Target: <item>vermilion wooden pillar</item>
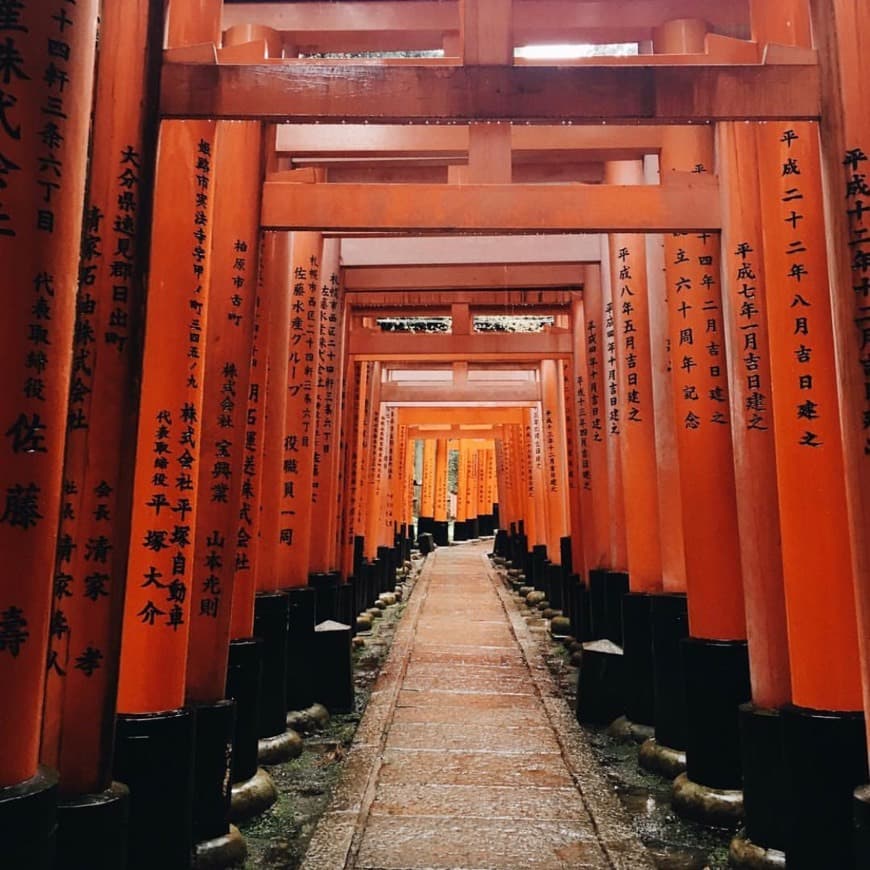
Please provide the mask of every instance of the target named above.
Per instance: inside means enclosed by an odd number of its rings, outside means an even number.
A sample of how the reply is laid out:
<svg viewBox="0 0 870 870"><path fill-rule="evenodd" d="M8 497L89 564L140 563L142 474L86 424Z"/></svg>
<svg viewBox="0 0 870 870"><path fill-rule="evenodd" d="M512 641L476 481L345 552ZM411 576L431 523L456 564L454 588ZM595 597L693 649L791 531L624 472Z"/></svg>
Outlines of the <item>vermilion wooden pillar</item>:
<svg viewBox="0 0 870 870"><path fill-rule="evenodd" d="M311 508L316 422L315 393L322 250L323 240L319 233L293 232L292 237L292 261L289 353L288 357L286 422L283 443L282 487L280 506L281 515L279 571L281 586L300 587L307 585L309 556L311 547Z"/></svg>
<svg viewBox="0 0 870 870"><path fill-rule="evenodd" d="M136 316L142 304L156 126L145 113L153 83L148 76L156 55L153 33L160 32L160 15L149 14L148 3L140 3L122 15L118 9L102 10L90 165L73 354L73 366L64 468L64 489L57 563L55 571L53 624L66 629L51 634L40 760L60 771L59 866L86 865L97 868L117 866L125 853L126 789L111 778L117 684L138 397L132 386L138 377L141 349L141 319ZM112 89L132 56L138 60L122 99L111 100Z"/></svg>
<svg viewBox="0 0 870 870"><path fill-rule="evenodd" d="M575 298L572 302L571 316L573 357L571 366L566 368L566 374L570 376L570 419L573 423L569 437L569 444L574 443L573 479L575 483L571 505L571 544L573 569L580 577L581 583L588 587L588 573L589 569L587 537L593 533L592 522L592 470L589 449L591 435L589 425L586 326L583 298Z"/></svg>
<svg viewBox="0 0 870 870"><path fill-rule="evenodd" d="M432 533L435 513L437 463L436 459L437 443L435 439L428 438L423 440L423 456L418 527L418 533Z"/></svg>
<svg viewBox="0 0 870 870"><path fill-rule="evenodd" d="M544 473L544 492L548 508L546 541L551 561L555 564L560 564L561 540L568 532L567 479L565 437L565 417L563 403L562 382L558 360L544 360L541 364L543 445Z"/></svg>
<svg viewBox="0 0 870 870"><path fill-rule="evenodd" d="M348 491L342 503L342 512L340 534L340 550L342 570L346 577L355 576L354 551L355 523L359 485L358 464L359 440L361 435L359 422L363 407L363 396L367 374L367 366L349 358L346 362L347 379L345 409L344 413L345 427L343 459L343 475Z"/></svg>
<svg viewBox="0 0 870 870"><path fill-rule="evenodd" d="M11 839L5 859L21 866L49 866L54 825L56 773L38 768L40 723L43 707L48 639L63 640L67 631L66 618L51 619L52 583L62 497L62 472L69 393L79 244L81 237L98 4L84 1L73 8L59 2L38 5L17 3L5 9L0 34L4 48L2 87L3 122L0 131L3 173L0 177L0 256L4 265L3 289L7 307L0 350L5 380L0 470L0 543L14 569L0 582L0 675L9 717L0 757L0 820ZM14 821L17 813L36 826L31 830Z"/></svg>
<svg viewBox="0 0 870 870"><path fill-rule="evenodd" d="M436 442L436 452L434 470L435 479L434 484L434 503L433 507L434 525L433 533L437 544L445 547L448 543L448 442L446 438L439 438Z"/></svg>
<svg viewBox="0 0 870 870"><path fill-rule="evenodd" d="M193 747L193 716L183 709L193 570L200 453L213 215L213 165L216 143L214 122L170 121L160 127L144 354L118 701L119 717L114 774L137 794L137 804L131 820L131 858L137 867L157 862L186 867L191 857L191 796L188 791ZM177 778L179 784L170 804L160 800L160 783ZM172 820L164 819L163 836L158 848L152 828L169 808Z"/></svg>
<svg viewBox="0 0 870 870"><path fill-rule="evenodd" d="M792 787L786 851L791 864L802 868L817 864L822 853L837 855L836 863L846 866L853 858L848 844L851 791L866 779L859 653L846 490L827 261L818 129L812 123L768 124L758 128L766 277L770 290L768 316L783 563L794 706L783 710L786 764L806 777L807 786ZM806 824L819 823L824 849L807 835ZM830 742L818 745L820 728L828 733ZM806 759L809 751L826 756L809 764Z"/></svg>
<svg viewBox="0 0 870 870"><path fill-rule="evenodd" d="M321 269L321 299L318 311L318 333L316 353L316 424L312 488L312 542L310 554L310 570L314 572L334 571L337 567L337 512L335 508L341 489L338 478L339 470L339 442L341 414L342 344L341 325L341 295L339 253L339 239L326 239L323 246L323 261Z"/></svg>
<svg viewBox="0 0 870 870"><path fill-rule="evenodd" d="M814 37L820 50L824 107L822 124L823 154L827 178L829 249L832 272L832 301L846 479L862 666L867 747L870 752L870 549L870 341L867 328L870 305L870 279L868 231L870 196L865 180L870 166L870 123L867 116L868 84L863 71L868 49L866 15L859 5L841 0L818 0L812 3ZM855 816L858 830L857 863L870 862L870 787L864 786L856 793Z"/></svg>
<svg viewBox="0 0 870 870"><path fill-rule="evenodd" d="M687 726L687 774L675 782L674 805L684 813L697 812L696 786L707 795L740 788L741 777L736 707L750 698L735 486L720 267L720 239L717 233L695 233L665 237L665 261L686 561L690 638L682 644L686 678ZM713 136L711 129L667 128L660 160L664 184L675 173L703 175L714 171ZM699 21L673 21L655 32L655 51L684 52L703 50L706 24ZM723 801L717 810L727 816L739 796L733 802Z"/></svg>
<svg viewBox="0 0 870 870"><path fill-rule="evenodd" d="M746 839L755 845L783 850L785 841L782 822L785 772L782 767L777 709L792 700L785 612L774 443L774 416L767 323L771 293L765 274L765 250L759 193L759 158L754 125L721 124L717 132L718 163L725 199L725 226L723 234L723 303L729 350L728 362L742 567L753 704L741 708ZM749 849L748 843L737 842L735 848Z"/></svg>
<svg viewBox="0 0 870 870"><path fill-rule="evenodd" d="M623 598L623 640L624 700L627 717L631 722L651 726L655 719L653 652L651 625L653 599L649 596L662 590L662 553L660 536L655 417L650 322L650 294L647 277L646 239L643 235L614 233L610 235L610 267L615 327L619 438L625 523L626 551L630 593ZM643 161L608 162L605 167L605 178L610 184L641 185L645 183Z"/></svg>

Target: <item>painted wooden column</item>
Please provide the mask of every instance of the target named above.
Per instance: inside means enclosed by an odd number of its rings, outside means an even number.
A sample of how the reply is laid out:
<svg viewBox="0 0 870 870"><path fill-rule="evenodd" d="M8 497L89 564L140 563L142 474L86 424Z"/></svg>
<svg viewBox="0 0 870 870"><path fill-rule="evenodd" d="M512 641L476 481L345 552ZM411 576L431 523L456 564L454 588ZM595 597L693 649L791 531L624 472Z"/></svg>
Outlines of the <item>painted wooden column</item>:
<svg viewBox="0 0 870 870"><path fill-rule="evenodd" d="M809 867L827 854L844 867L853 860L849 840L852 790L867 779L857 624L832 317L818 130L812 123L769 123L758 128L766 280L769 289L768 321L783 562L793 705L782 710L786 765L806 780L789 789L789 817L786 850L790 865ZM810 836L805 827L813 823L820 829Z"/></svg>
<svg viewBox="0 0 870 870"><path fill-rule="evenodd" d="M570 372L571 379L569 404L573 421L571 441L575 443L574 462L575 495L571 503L571 545L573 570L578 574L588 597L589 570L587 537L593 534L592 467L590 456L591 431L589 423L588 364L584 299L579 296L572 301L571 313L573 356Z"/></svg>
<svg viewBox="0 0 870 870"><path fill-rule="evenodd" d="M656 436L650 322L650 304L645 236L613 232L610 237L610 264L616 338L618 400L627 564L630 590L623 599L623 658L626 716L631 722L651 726L654 722L654 680L651 623L652 595L661 591L663 584L656 446ZM645 183L643 161L609 161L605 166L605 179L610 184L641 185Z"/></svg>
<svg viewBox="0 0 870 870"><path fill-rule="evenodd" d="M468 541L468 522L467 505L468 501L467 492L469 470L468 465L469 455L466 440L461 438L457 442L458 457L456 490L456 506L454 522L453 541L458 542Z"/></svg>
<svg viewBox="0 0 870 870"><path fill-rule="evenodd" d="M361 423L364 413L364 396L367 388L368 364L359 362L349 357L346 368L349 374L345 417L346 427L344 458L344 473L349 489L348 497L344 500L343 509L341 537L342 571L346 577L356 577L356 567L354 556L354 541L358 534L357 517L360 488L362 484L360 476L360 458L362 431Z"/></svg>
<svg viewBox="0 0 870 870"><path fill-rule="evenodd" d="M555 360L544 360L541 364L542 388L542 413L544 460L544 491L548 509L546 542L551 561L555 564L560 564L561 541L568 531L567 479L565 437L565 420L559 362Z"/></svg>
<svg viewBox="0 0 870 870"><path fill-rule="evenodd" d="M434 485L434 504L433 509L435 542L441 546L445 546L449 543L448 536L448 442L446 438L438 438L436 442L436 451L434 471L435 478Z"/></svg>
<svg viewBox="0 0 870 870"><path fill-rule="evenodd" d="M688 592L689 638L683 643L687 712L687 773L675 781L674 804L679 811L692 813L699 794L716 794L710 790L739 792L741 776L736 707L750 698L749 676L742 586L722 300L719 234L704 233L666 235L664 247L682 503ZM702 175L714 171L713 132L708 129L668 128L661 154L662 184L677 173ZM698 21L671 21L655 32L655 51L684 52L703 50L706 23ZM717 810L727 816L739 802L738 793L723 800Z"/></svg>
<svg viewBox="0 0 870 870"><path fill-rule="evenodd" d="M158 860L166 866L187 866L190 860L192 796L184 784L190 781L194 728L192 712L183 708L191 608L201 435L213 215L213 170L216 124L208 121L169 121L160 125L143 365L119 688L115 775L138 795L131 823L131 859L135 866L151 866L158 861L153 825L163 821ZM179 783L171 803L161 793L166 777Z"/></svg>
<svg viewBox="0 0 870 870"><path fill-rule="evenodd" d="M0 351L5 379L0 467L0 541L7 558L16 564L0 583L0 677L9 714L0 756L0 823L12 836L4 859L20 866L50 866L50 832L54 829L56 772L39 767L39 744L49 637L54 650L68 634L66 618L52 615L52 588L60 512L68 486L63 483L64 442L67 425L79 262L98 11L96 2L8 4L0 21L0 43L4 46L0 96L0 252L4 266L3 287L6 307ZM42 834L29 833L16 820L19 813Z"/></svg>
<svg viewBox="0 0 870 870"><path fill-rule="evenodd" d="M791 692L777 492L771 364L767 325L770 294L766 279L759 185L758 151L754 124L721 124L717 132L718 165L725 197L723 243L723 305L726 327L737 499L752 695L752 703L740 707L745 821L748 842L735 841L735 849L758 847L784 849L783 817L785 771L782 765L780 726L777 709L791 700Z"/></svg>
<svg viewBox="0 0 870 870"><path fill-rule="evenodd" d="M338 239L326 239L323 246L323 261L321 269L321 300L318 309L318 334L316 356L316 421L314 459L312 477L312 536L310 571L315 572L329 572L337 569L337 512L334 508L340 496L339 473L339 444L341 412L341 378L343 373L341 347L341 327L340 244Z"/></svg>
<svg viewBox="0 0 870 870"><path fill-rule="evenodd" d="M315 402L317 334L323 240L321 234L312 232L293 232L292 237L292 267L290 313L290 332L287 377L287 399L283 448L279 573L282 586L294 588L307 585L309 556L311 547L311 500L314 464L316 419Z"/></svg>
<svg viewBox="0 0 870 870"><path fill-rule="evenodd" d="M423 442L423 458L421 484L421 490L418 525L418 535L422 533L433 533L436 499L437 441L433 438L426 438Z"/></svg>
<svg viewBox="0 0 870 870"><path fill-rule="evenodd" d="M834 334L843 435L848 515L853 546L852 551L861 656L867 748L870 753L870 530L870 331L870 263L868 233L870 222L870 122L867 117L868 85L866 75L868 32L865 11L858 5L840 0L818 0L812 3L813 29L821 65L823 97L822 141L827 183L829 244ZM855 817L857 828L856 863L870 862L870 786L863 786L856 792Z"/></svg>
<svg viewBox="0 0 870 870"><path fill-rule="evenodd" d="M189 641L185 703L196 708L196 791L194 809L194 841L200 845L225 837L225 850L233 840L238 851L243 849L240 833L228 825L232 760L225 748L234 742L236 707L234 700L225 700L240 509L245 478L243 469L248 389L257 287L259 203L261 184L262 128L258 122L218 122L216 134L216 157L214 164L212 245L202 409L200 421L200 465L185 477L185 486L196 485L198 494L194 542Z"/></svg>
<svg viewBox="0 0 870 870"><path fill-rule="evenodd" d="M377 361L372 364L372 375L369 381L368 406L369 410L366 428L366 457L364 469L365 493L362 518L365 537L365 554L372 562L377 556L378 540L379 536L378 523L381 503L382 477L385 447L384 440L384 411L380 397L380 389L383 372L382 362Z"/></svg>

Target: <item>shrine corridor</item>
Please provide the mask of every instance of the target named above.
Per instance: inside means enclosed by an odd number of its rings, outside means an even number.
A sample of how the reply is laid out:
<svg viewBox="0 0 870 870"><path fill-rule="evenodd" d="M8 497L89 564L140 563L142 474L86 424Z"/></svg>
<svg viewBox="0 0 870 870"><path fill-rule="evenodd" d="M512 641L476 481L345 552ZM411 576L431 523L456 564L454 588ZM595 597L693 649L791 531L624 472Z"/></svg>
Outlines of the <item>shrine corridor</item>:
<svg viewBox="0 0 870 870"><path fill-rule="evenodd" d="M427 559L350 752L345 774L307 852L305 870L447 868L490 868L494 870L619 867L634 870L652 866L634 835L615 796L601 775L570 710L557 691L514 600L509 597L485 558L491 541L439 549Z"/></svg>

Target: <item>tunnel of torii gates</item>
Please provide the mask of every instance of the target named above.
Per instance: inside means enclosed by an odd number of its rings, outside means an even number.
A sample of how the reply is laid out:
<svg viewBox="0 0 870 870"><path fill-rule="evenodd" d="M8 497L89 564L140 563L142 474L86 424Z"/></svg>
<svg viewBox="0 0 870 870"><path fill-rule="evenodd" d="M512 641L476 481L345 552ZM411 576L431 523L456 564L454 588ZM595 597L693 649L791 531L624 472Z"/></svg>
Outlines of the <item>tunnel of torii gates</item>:
<svg viewBox="0 0 870 870"><path fill-rule="evenodd" d="M354 617L395 581L419 524L422 543L445 542L447 459L458 450L454 539L496 531L494 551L545 595L584 647L577 716L588 721L626 714L634 734L655 733L640 749L641 763L674 777L677 810L713 821L745 819L731 858L807 868L869 867L866 714L870 700L870 355L869 8L852 0L474 0L223 4L219 1L0 0L0 246L3 274L0 548L9 570L0 575L0 823L4 867L187 867L206 845L240 840L227 821L269 801L271 781L258 765L287 751L286 712L318 700L341 708ZM516 45L557 42L631 44L634 54L551 61L514 58ZM540 332L479 331L492 316L539 317ZM413 318L438 319L445 331L414 332ZM439 56L386 58L383 52L429 50ZM383 331L391 317L411 331Z"/></svg>

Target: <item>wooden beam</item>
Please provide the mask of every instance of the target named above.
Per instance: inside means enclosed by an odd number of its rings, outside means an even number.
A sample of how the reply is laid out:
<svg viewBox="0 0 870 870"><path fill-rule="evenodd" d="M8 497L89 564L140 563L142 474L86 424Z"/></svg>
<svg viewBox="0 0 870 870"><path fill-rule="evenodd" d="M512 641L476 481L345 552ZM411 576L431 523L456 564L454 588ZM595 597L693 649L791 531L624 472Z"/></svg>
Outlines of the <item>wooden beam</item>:
<svg viewBox="0 0 870 870"><path fill-rule="evenodd" d="M583 123L697 123L720 120L817 119L820 113L820 80L817 66L617 67L498 67L400 66L286 61L253 65L163 64L160 109L163 117L312 122L318 120L375 121L385 123L421 123L482 120Z"/></svg>
<svg viewBox="0 0 870 870"><path fill-rule="evenodd" d="M440 290L454 288L468 289L517 288L526 289L550 287L565 289L582 287L583 281L582 267L578 265L546 265L542 264L526 265L475 265L457 266L420 266L345 268L343 286L346 292L360 291L409 290Z"/></svg>
<svg viewBox="0 0 870 870"><path fill-rule="evenodd" d="M419 426L446 424L453 426L486 424L491 425L523 425L525 414L523 407L489 407L445 406L433 407L404 407L397 409L398 425Z"/></svg>
<svg viewBox="0 0 870 870"><path fill-rule="evenodd" d="M224 4L223 28L239 24L257 24L292 33L292 39L341 50L341 38L363 33L398 48L413 49L416 45L405 41L422 39L433 48L440 47L442 34L460 29L458 1L416 2L412 0L361 3L338 0L334 2ZM518 0L514 4L513 24L516 44L543 42L590 41L611 42L648 40L653 28L670 19L697 17L705 19L715 31L733 36L749 37L749 0L635 0L629 3L615 3L610 0L579 2L575 0Z"/></svg>
<svg viewBox="0 0 870 870"><path fill-rule="evenodd" d="M469 335L444 335L351 331L348 352L361 360L404 361L421 361L494 360L501 361L534 360L570 357L573 353L571 334L556 332L533 334L480 333Z"/></svg>
<svg viewBox="0 0 870 870"><path fill-rule="evenodd" d="M466 157L469 147L469 130L467 126L419 126L371 124L285 124L277 127L276 150L297 157L312 155L343 157L365 155L370 157L435 156L442 158ZM524 125L511 127L512 150L515 156L524 152L594 152L604 154L614 151L653 153L660 151L663 128L652 125L636 126L609 125L601 126Z"/></svg>
<svg viewBox="0 0 870 870"><path fill-rule="evenodd" d="M431 231L452 232L607 232L615 229L630 232L664 232L714 230L720 227L718 187L714 180L700 175L685 183L657 186L559 185L451 185L303 184L275 181L264 184L262 226L269 229L395 230L421 232Z"/></svg>
<svg viewBox="0 0 870 870"><path fill-rule="evenodd" d="M411 313L422 316L450 316L453 303L466 303L474 308L476 314L549 314L562 313L581 290L522 290L516 289L488 290L471 290L456 288L441 290L397 290L391 291L367 290L360 292L348 292L345 297L348 307L370 316L407 317Z"/></svg>
<svg viewBox="0 0 870 870"><path fill-rule="evenodd" d="M574 234L570 235L555 234L551 235L503 236L435 236L411 238L343 238L342 243L342 262L345 267L393 265L495 264L554 263L570 264L581 263L595 264L601 261L601 243L598 236Z"/></svg>
<svg viewBox="0 0 870 870"><path fill-rule="evenodd" d="M407 386L389 382L382 384L380 395L382 402L397 404L418 404L439 402L476 404L484 397L489 401L493 401L518 404L538 402L541 398L539 385L535 382L503 383L486 381L462 385L451 384L417 384Z"/></svg>

